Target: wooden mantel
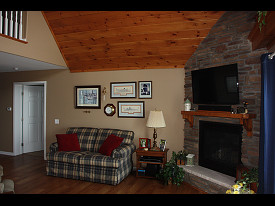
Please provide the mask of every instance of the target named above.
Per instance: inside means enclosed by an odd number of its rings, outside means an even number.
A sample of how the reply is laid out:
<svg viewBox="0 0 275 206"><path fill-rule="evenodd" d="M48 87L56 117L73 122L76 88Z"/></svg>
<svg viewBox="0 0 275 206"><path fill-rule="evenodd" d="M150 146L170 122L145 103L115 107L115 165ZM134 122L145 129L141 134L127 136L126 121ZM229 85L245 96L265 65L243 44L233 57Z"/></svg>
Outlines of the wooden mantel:
<svg viewBox="0 0 275 206"><path fill-rule="evenodd" d="M190 123L190 127L193 127L193 122L194 116L207 116L214 117L231 118L238 119L240 120L240 124L244 126L244 127L247 131L247 136L252 136L252 119L255 118L256 118L256 114L232 114L231 112L221 111L210 111L202 110L199 110L195 111L181 111L181 113L184 119L185 119Z"/></svg>

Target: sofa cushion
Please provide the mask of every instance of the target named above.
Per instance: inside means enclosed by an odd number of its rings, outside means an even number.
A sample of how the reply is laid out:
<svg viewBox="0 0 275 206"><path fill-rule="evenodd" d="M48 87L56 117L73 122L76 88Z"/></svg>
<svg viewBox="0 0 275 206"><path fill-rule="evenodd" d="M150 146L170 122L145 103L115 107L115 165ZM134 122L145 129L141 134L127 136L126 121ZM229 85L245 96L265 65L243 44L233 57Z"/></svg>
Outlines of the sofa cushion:
<svg viewBox="0 0 275 206"><path fill-rule="evenodd" d="M99 129L98 132L98 136L95 142L94 148L96 153L97 152L98 152L103 143L107 138L108 136L112 134L119 137L123 138L122 144L131 144L133 141L134 136L134 132L132 131L125 130L113 129Z"/></svg>
<svg viewBox="0 0 275 206"><path fill-rule="evenodd" d="M56 134L56 136L58 144L58 151L80 151L80 148L78 138L76 133L72 133L74 134Z"/></svg>
<svg viewBox="0 0 275 206"><path fill-rule="evenodd" d="M119 167L121 163L121 159L117 158L113 158L109 156L103 155L99 153L91 153L91 152L81 156L79 160L79 164L82 165L91 166L108 167L118 168Z"/></svg>
<svg viewBox="0 0 275 206"><path fill-rule="evenodd" d="M123 140L124 139L115 135L111 134L112 135L109 135L105 141L104 141L99 150L99 154L100 153L104 155L110 156L112 154L113 150L117 148L122 142Z"/></svg>
<svg viewBox="0 0 275 206"><path fill-rule="evenodd" d="M98 130L97 128L79 127L69 127L66 133L68 134L77 133L78 138L80 147L82 151L88 151L95 152L95 148L94 149L95 143L97 138ZM98 149L96 150L97 152L98 150Z"/></svg>
<svg viewBox="0 0 275 206"><path fill-rule="evenodd" d="M84 165L88 166L92 166L109 167L118 168L120 165L121 159L117 158L113 158L109 156L103 155L99 153L95 153L87 151L74 151L66 152L62 151L62 152L54 152L47 153L47 160L50 161L60 162L76 164Z"/></svg>
<svg viewBox="0 0 275 206"><path fill-rule="evenodd" d="M57 152L53 152L47 153L47 160L59 162L64 162L68 163L79 164L80 157L86 156L84 155L91 153L87 151L59 151Z"/></svg>

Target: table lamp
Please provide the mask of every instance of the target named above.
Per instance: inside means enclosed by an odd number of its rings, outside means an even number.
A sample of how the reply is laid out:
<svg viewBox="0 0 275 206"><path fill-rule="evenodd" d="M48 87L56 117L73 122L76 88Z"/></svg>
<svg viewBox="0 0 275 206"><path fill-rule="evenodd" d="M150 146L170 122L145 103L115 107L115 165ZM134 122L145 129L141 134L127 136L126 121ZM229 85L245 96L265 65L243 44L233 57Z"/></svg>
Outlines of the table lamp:
<svg viewBox="0 0 275 206"><path fill-rule="evenodd" d="M157 147L157 143L156 141L157 135L156 128L166 127L165 121L164 118L163 113L164 112L155 110L156 111L150 111L146 126L152 128L154 128L153 139L154 137L153 146L151 149L151 150L156 151L160 149Z"/></svg>

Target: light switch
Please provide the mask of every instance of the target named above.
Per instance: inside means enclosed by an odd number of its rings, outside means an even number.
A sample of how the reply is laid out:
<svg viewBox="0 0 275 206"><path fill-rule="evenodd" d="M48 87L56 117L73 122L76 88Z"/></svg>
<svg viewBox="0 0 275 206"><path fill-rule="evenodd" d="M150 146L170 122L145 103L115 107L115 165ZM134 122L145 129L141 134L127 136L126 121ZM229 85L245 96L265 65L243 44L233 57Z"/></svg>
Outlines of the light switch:
<svg viewBox="0 0 275 206"><path fill-rule="evenodd" d="M55 119L55 124L58 125L59 123L59 119Z"/></svg>

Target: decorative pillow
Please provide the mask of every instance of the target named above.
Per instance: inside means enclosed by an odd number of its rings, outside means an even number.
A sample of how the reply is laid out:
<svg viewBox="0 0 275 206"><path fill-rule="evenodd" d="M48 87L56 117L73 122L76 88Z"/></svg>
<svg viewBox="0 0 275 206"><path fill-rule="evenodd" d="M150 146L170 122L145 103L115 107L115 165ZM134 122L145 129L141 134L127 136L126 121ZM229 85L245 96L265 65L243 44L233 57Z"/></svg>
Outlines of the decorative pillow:
<svg viewBox="0 0 275 206"><path fill-rule="evenodd" d="M76 132L72 134L56 134L57 141L58 145L58 151L80 151L80 147Z"/></svg>
<svg viewBox="0 0 275 206"><path fill-rule="evenodd" d="M119 137L115 135L112 134L107 137L107 138L103 143L99 150L99 153L104 154L102 155L110 156L113 150L117 148L122 142L124 138Z"/></svg>

